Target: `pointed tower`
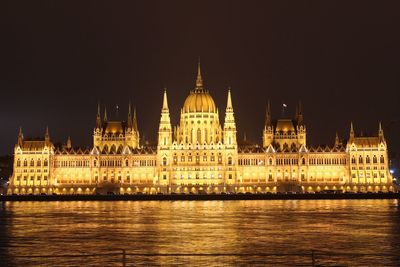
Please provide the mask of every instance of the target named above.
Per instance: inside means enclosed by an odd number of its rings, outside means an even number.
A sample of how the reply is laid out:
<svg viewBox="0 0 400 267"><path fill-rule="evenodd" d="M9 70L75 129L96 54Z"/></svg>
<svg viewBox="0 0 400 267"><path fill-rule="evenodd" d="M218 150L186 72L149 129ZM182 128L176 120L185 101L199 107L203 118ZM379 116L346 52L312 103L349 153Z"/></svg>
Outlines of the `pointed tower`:
<svg viewBox="0 0 400 267"><path fill-rule="evenodd" d="M203 90L203 82L202 78L201 73L200 58L199 57L197 72L196 85L195 90Z"/></svg>
<svg viewBox="0 0 400 267"><path fill-rule="evenodd" d="M131 102L129 101L128 109L128 113L127 124L128 131L132 131L133 125L133 123L131 111Z"/></svg>
<svg viewBox="0 0 400 267"><path fill-rule="evenodd" d="M50 138L48 126L46 127L45 136L45 141L47 145L50 143Z"/></svg>
<svg viewBox="0 0 400 267"><path fill-rule="evenodd" d="M104 113L104 117L103 121L106 122L108 121L107 115L107 111L105 107Z"/></svg>
<svg viewBox="0 0 400 267"><path fill-rule="evenodd" d="M161 115L158 134L158 149L161 150L168 150L172 144L172 128L170 120L170 115L168 105L167 96L167 92L164 88L163 101L161 112Z"/></svg>
<svg viewBox="0 0 400 267"><path fill-rule="evenodd" d="M134 107L132 122L133 132L135 140L134 145L135 148L140 146L140 136L138 128L137 116L136 107Z"/></svg>
<svg viewBox="0 0 400 267"><path fill-rule="evenodd" d="M351 121L350 129L349 138L349 142L352 142L354 140L355 136L354 127L353 128L353 124Z"/></svg>
<svg viewBox="0 0 400 267"><path fill-rule="evenodd" d="M68 136L67 143L66 142L66 147L67 149L71 149L72 148L72 144L70 136Z"/></svg>
<svg viewBox="0 0 400 267"><path fill-rule="evenodd" d="M303 144L305 147L306 143L306 127L304 121L302 106L302 104L300 100L297 106L296 122L297 138L298 147L301 147Z"/></svg>
<svg viewBox="0 0 400 267"><path fill-rule="evenodd" d="M381 122L379 122L379 130L378 134L380 142L385 142L384 132L382 126Z"/></svg>
<svg viewBox="0 0 400 267"><path fill-rule="evenodd" d="M223 143L227 146L232 148L236 148L237 146L236 129L236 125L235 121L233 108L231 96L231 91L229 87L228 91L227 102L223 132L224 136L223 139Z"/></svg>
<svg viewBox="0 0 400 267"><path fill-rule="evenodd" d="M23 143L23 138L24 140L22 129L20 126L19 129L17 144L18 146L22 147Z"/></svg>
<svg viewBox="0 0 400 267"><path fill-rule="evenodd" d="M334 146L336 147L340 146L340 141L337 131L336 133Z"/></svg>
<svg viewBox="0 0 400 267"><path fill-rule="evenodd" d="M136 110L136 108L134 108L133 115L132 114L131 102L129 102L128 111L127 123L125 135L125 144L123 145L127 145L131 148L135 148L139 147L139 133L137 125Z"/></svg>
<svg viewBox="0 0 400 267"><path fill-rule="evenodd" d="M296 108L297 112L296 113L296 118L297 124L298 126L302 126L303 125L304 127L304 121L302 107L302 103L300 100Z"/></svg>
<svg viewBox="0 0 400 267"><path fill-rule="evenodd" d="M96 129L101 129L102 125L100 110L100 104L98 103L97 113L96 118Z"/></svg>
<svg viewBox="0 0 400 267"><path fill-rule="evenodd" d="M266 110L265 120L265 124L263 132L263 147L266 148L273 142L273 129L271 112L270 103L268 99Z"/></svg>

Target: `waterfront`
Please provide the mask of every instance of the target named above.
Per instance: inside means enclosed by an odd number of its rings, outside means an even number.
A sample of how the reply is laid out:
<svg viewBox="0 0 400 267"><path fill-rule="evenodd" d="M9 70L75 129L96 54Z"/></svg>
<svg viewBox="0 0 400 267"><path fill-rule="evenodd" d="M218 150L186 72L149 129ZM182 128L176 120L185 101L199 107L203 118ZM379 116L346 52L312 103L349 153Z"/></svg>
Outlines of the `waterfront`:
<svg viewBox="0 0 400 267"><path fill-rule="evenodd" d="M151 201L125 201L105 202L97 201L53 202L6 202L2 204L0 219L1 258L6 265L37 265L50 266L63 264L68 265L110 265L121 266L120 256L107 256L108 253L123 248L132 253L148 253L161 254L182 253L187 254L212 253L231 254L306 254L316 250L318 262L329 265L336 261L345 266L397 266L400 262L399 250L400 246L400 210L398 200L254 200L250 201ZM151 264L158 265L164 263L202 265L212 266L256 263L261 264L263 257L222 256L218 257L136 257L127 258L127 266ZM17 256L46 255L59 255L85 253L103 254L105 257L90 257L69 259L59 258L21 258ZM286 256L267 259L283 264L291 265L302 264L309 266L311 262L309 257ZM369 255L360 257L344 256L334 257L342 253ZM334 256L321 257L325 254Z"/></svg>

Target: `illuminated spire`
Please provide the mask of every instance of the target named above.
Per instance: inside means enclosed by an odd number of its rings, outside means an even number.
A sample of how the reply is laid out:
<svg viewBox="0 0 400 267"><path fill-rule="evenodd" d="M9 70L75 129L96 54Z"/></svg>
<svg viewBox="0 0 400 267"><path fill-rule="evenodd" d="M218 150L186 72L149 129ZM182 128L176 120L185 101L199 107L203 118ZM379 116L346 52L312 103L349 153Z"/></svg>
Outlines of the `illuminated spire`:
<svg viewBox="0 0 400 267"><path fill-rule="evenodd" d="M384 133L381 122L379 122L379 137L382 139L384 139Z"/></svg>
<svg viewBox="0 0 400 267"><path fill-rule="evenodd" d="M233 107L231 97L231 95L230 86L228 90L227 106L227 110L230 109L228 110L233 110Z"/></svg>
<svg viewBox="0 0 400 267"><path fill-rule="evenodd" d="M351 121L350 132L350 138L354 138L355 135L354 130L353 124Z"/></svg>
<svg viewBox="0 0 400 267"><path fill-rule="evenodd" d="M70 136L68 136L67 143L66 142L66 146L69 150L72 146L72 144Z"/></svg>
<svg viewBox="0 0 400 267"><path fill-rule="evenodd" d="M335 145L336 147L339 146L340 142L340 140L337 132L336 131L335 141Z"/></svg>
<svg viewBox="0 0 400 267"><path fill-rule="evenodd" d="M48 126L46 127L45 136L45 140L46 142L50 141L50 138Z"/></svg>
<svg viewBox="0 0 400 267"><path fill-rule="evenodd" d="M136 111L136 107L134 107L133 118L133 128L137 133L138 129L137 118Z"/></svg>
<svg viewBox="0 0 400 267"><path fill-rule="evenodd" d="M271 110L270 106L270 102L268 99L266 110L265 126L267 129L267 127L271 127L272 125Z"/></svg>
<svg viewBox="0 0 400 267"><path fill-rule="evenodd" d="M128 112L127 126L128 128L132 128L132 121L131 106L131 101L129 101Z"/></svg>
<svg viewBox="0 0 400 267"><path fill-rule="evenodd" d="M100 103L98 103L97 111L96 122L96 128L101 128L101 124L102 124L101 120L100 107Z"/></svg>
<svg viewBox="0 0 400 267"><path fill-rule="evenodd" d="M168 111L169 109L168 107L167 94L166 88L164 88L163 103L162 110L164 111Z"/></svg>
<svg viewBox="0 0 400 267"><path fill-rule="evenodd" d="M202 90L203 88L203 82L201 74L200 57L199 59L198 64L197 74L196 83L196 89Z"/></svg>
<svg viewBox="0 0 400 267"><path fill-rule="evenodd" d="M297 115L296 113L297 124L300 125L304 124L303 114L302 109L302 105L301 101L299 101L298 106L296 108L297 112L296 110Z"/></svg>
<svg viewBox="0 0 400 267"><path fill-rule="evenodd" d="M19 127L18 140L18 145L21 146L22 146L23 140L23 136L22 127Z"/></svg>
<svg viewBox="0 0 400 267"><path fill-rule="evenodd" d="M107 112L106 107L104 113L104 117L103 121L106 122L107 122L108 118L107 120Z"/></svg>

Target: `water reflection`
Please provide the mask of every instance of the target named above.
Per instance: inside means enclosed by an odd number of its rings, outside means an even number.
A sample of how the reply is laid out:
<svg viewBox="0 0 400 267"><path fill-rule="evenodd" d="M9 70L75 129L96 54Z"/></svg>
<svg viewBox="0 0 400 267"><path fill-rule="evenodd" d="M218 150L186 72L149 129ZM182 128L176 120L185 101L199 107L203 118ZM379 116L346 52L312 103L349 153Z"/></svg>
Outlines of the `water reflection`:
<svg viewBox="0 0 400 267"><path fill-rule="evenodd" d="M400 212L398 200L278 200L276 201L218 201L120 202L8 202L1 205L0 240L1 244L0 255L10 266L14 263L20 265L22 260L13 256L22 255L42 254L59 255L65 253L105 253L117 249L126 249L132 252L143 253L309 253L313 250L326 253L338 253L349 252L375 255L385 253L395 255L400 247ZM373 258L343 259L336 259L352 266L375 265L395 265L398 256L382 258L370 256ZM152 264L157 265L172 260L161 257L140 258L136 257L133 264ZM235 258L214 258L212 262L217 266L223 263L237 263ZM210 266L210 259L189 258L185 259L188 263L199 265L203 259ZM104 263L104 258L89 258L94 265ZM283 263L290 265L290 259L281 259ZM310 259L295 259L308 264ZM41 261L42 264L55 265L50 261ZM28 260L24 264L36 263Z"/></svg>

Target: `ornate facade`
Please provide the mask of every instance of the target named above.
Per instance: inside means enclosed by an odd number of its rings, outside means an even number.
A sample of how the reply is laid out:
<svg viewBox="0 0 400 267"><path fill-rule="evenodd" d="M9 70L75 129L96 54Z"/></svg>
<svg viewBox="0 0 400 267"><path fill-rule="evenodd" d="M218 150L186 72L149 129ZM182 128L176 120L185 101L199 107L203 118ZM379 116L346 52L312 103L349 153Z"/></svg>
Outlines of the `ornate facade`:
<svg viewBox="0 0 400 267"><path fill-rule="evenodd" d="M291 119L284 118L273 120L268 102L261 146L244 142L238 145L235 118L230 89L228 90L226 110L223 126L219 120L219 111L209 93L204 87L199 64L195 87L186 99L180 113L180 122L174 128L171 124L166 90L164 91L158 135L158 145L154 147L141 145L135 110L130 107L126 121L108 120L106 110L102 119L99 106L93 136L93 147L89 149L73 148L70 138L64 146L57 147L51 142L48 128L42 140L25 140L21 128L14 151L14 170L8 191L9 194L118 194L197 193L269 193L293 191L300 192L338 191L343 192L381 192L394 191L391 175L389 171L387 147L383 130L380 124L377 136L370 137L356 136L352 123L347 142L340 141L337 135L333 145L324 147L307 147L306 138L307 131L303 116L301 104L298 105L295 118Z"/></svg>

